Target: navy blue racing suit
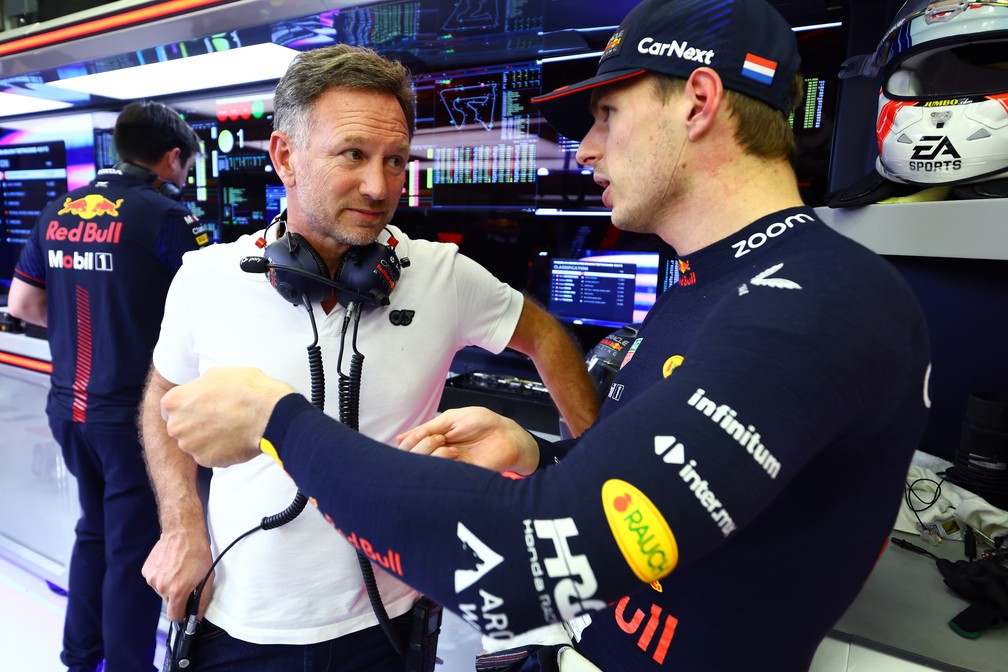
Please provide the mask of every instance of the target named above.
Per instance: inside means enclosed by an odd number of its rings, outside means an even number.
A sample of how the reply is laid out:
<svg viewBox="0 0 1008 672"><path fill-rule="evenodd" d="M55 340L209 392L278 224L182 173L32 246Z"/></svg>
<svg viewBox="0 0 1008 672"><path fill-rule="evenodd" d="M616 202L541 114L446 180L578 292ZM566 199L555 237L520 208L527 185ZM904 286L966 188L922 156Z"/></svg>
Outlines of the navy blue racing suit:
<svg viewBox="0 0 1008 672"><path fill-rule="evenodd" d="M917 301L894 269L874 254L823 225L809 208L794 208L763 217L737 233L679 260L676 279L647 315L594 426L577 440L543 452L540 471L518 482L463 463L425 458L380 446L315 412L306 400L293 394L278 402L266 431L287 471L337 527L369 555L491 636L504 638L552 621L572 619L585 628L576 648L603 670L806 670L821 639L852 602L877 560L897 512L909 463L926 425L930 358L926 325Z"/></svg>

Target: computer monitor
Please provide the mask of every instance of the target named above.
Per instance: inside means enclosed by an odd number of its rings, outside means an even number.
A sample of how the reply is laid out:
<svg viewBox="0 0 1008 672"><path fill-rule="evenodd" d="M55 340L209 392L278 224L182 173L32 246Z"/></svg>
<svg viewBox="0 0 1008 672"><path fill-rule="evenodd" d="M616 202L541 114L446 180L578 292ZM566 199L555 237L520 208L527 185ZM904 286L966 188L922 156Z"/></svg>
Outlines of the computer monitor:
<svg viewBox="0 0 1008 672"><path fill-rule="evenodd" d="M615 327L641 322L656 300L659 252L589 251L576 258L553 258L551 264L549 310L560 320L580 325Z"/></svg>
<svg viewBox="0 0 1008 672"><path fill-rule="evenodd" d="M286 188L281 184L267 184L265 188L266 220L267 224L273 221L274 218L287 208L287 197Z"/></svg>
<svg viewBox="0 0 1008 672"><path fill-rule="evenodd" d="M22 144L0 144L0 292L5 292L10 286L14 270L23 248L43 208L68 190L67 151L63 140Z"/></svg>
<svg viewBox="0 0 1008 672"><path fill-rule="evenodd" d="M536 205L536 181L538 161L538 112L530 100L540 92L540 65L533 61L418 74L414 78L417 118L405 188L400 204L407 207L533 209Z"/></svg>

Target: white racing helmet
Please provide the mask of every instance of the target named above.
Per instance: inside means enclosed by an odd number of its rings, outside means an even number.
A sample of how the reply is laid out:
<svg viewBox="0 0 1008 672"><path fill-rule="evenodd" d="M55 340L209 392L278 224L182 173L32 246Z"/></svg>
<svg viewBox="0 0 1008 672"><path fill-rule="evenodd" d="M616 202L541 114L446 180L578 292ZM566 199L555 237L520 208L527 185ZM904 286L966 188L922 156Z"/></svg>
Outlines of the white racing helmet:
<svg viewBox="0 0 1008 672"><path fill-rule="evenodd" d="M863 74L883 73L876 128L879 153L876 168L883 177L896 182L929 186L976 182L1008 176L1008 0L971 2L959 0L910 0L901 8L892 27L868 61L860 64Z"/></svg>

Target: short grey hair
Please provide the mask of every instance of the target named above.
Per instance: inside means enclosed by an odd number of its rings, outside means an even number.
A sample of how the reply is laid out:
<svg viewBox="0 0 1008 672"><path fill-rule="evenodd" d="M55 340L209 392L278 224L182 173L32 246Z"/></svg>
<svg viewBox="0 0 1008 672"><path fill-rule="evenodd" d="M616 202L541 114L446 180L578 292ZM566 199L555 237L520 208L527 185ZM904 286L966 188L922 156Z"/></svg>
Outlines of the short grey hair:
<svg viewBox="0 0 1008 672"><path fill-rule="evenodd" d="M330 89L339 87L390 94L396 98L404 112L410 140L413 136L415 121L415 96L411 86L409 70L399 62L385 58L370 48L340 44L299 53L292 61L275 89L274 100L274 130L285 133L297 147L304 147L310 132L309 123L311 113L318 98Z"/></svg>

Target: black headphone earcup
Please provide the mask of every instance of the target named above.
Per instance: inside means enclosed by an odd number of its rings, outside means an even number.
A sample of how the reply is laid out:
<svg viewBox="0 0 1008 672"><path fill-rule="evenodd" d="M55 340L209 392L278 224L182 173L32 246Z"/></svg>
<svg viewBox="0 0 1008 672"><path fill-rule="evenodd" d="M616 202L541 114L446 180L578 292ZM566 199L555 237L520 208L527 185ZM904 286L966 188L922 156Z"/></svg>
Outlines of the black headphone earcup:
<svg viewBox="0 0 1008 672"><path fill-rule="evenodd" d="M182 192L173 182L163 181L160 187L157 188L157 192L173 200L180 201L182 198Z"/></svg>
<svg viewBox="0 0 1008 672"><path fill-rule="evenodd" d="M154 188L160 194L177 201L181 200L182 196L182 191L173 183L160 178L152 171L148 169L126 161L119 161L115 167L122 172L130 174L146 182Z"/></svg>
<svg viewBox="0 0 1008 672"><path fill-rule="evenodd" d="M401 275L401 263L394 250L391 246L375 242L368 245L350 248L344 255L335 274L335 281L339 284L347 287L355 292L371 297L370 306L388 305L390 295ZM339 297L341 304L345 306L357 298L341 293Z"/></svg>
<svg viewBox="0 0 1008 672"><path fill-rule="evenodd" d="M326 298L333 288L313 278L332 280L326 262L316 250L299 234L288 232L272 243L268 244L264 251L264 256L270 263L299 268L313 276L307 277L284 269L272 268L269 271L270 282L280 295L294 305L300 305L306 296L309 302L320 302Z"/></svg>

